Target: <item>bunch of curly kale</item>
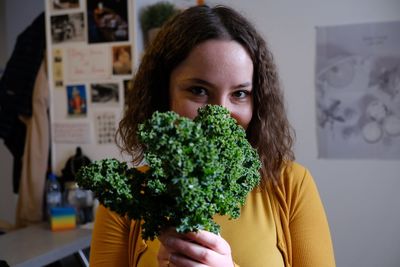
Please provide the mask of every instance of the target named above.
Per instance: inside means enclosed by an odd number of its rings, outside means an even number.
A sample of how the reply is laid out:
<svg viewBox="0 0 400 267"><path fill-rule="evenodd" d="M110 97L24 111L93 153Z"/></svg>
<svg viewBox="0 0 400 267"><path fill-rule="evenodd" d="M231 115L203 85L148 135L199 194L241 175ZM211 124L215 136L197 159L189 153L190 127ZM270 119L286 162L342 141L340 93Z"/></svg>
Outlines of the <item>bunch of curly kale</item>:
<svg viewBox="0 0 400 267"><path fill-rule="evenodd" d="M149 120L139 126L138 134L140 141L144 146L144 157L150 169L144 173L132 168L128 168L126 164L114 159L108 159L97 161L88 166L82 168L78 174L77 181L81 187L92 190L103 205L120 214L136 220L142 220L142 238L147 239L154 239L166 227L173 226L180 232L196 231L202 229L217 233L220 227L213 220L214 214L228 215L232 218L237 218L240 214L240 206L244 204L247 194L259 183L260 177L259 171L260 165L258 154L247 141L245 131L230 115L228 110L220 106L208 105L199 109L197 117L193 120L182 117L173 112L155 112Z"/></svg>

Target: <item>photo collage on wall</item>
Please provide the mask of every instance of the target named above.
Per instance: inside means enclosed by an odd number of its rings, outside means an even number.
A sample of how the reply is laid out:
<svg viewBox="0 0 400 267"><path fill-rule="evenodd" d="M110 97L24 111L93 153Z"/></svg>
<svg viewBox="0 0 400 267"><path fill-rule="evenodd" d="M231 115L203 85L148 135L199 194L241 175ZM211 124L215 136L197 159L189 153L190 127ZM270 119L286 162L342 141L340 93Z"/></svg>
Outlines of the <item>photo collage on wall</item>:
<svg viewBox="0 0 400 267"><path fill-rule="evenodd" d="M99 145L114 143L114 135L126 102L125 96L132 84L133 66L133 38L132 33L133 21L130 17L130 0L113 1L109 0L47 0L46 9L49 13L47 17L47 38L51 54L49 58L50 66L49 74L50 88L53 92L53 122L60 129L77 131L77 126L85 122L91 127L84 125L79 131L92 131L91 138L86 138L89 134L79 136L85 136L84 142ZM55 136L54 140L58 140L61 144L63 139ZM84 141L77 139L75 143L79 144ZM67 127L69 123L75 127ZM71 136L77 136L71 132ZM69 136L63 132L63 136ZM70 138L67 143L71 143Z"/></svg>

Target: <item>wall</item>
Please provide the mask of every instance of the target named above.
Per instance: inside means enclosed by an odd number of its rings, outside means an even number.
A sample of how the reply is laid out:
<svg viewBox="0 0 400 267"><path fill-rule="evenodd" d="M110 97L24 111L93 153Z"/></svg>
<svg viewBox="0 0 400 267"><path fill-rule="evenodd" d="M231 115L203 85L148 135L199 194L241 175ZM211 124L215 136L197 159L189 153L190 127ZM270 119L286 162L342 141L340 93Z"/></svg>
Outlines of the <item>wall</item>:
<svg viewBox="0 0 400 267"><path fill-rule="evenodd" d="M397 190L400 186L400 165L398 161L358 160L326 160L318 159L317 154L314 95L315 32L315 26L348 24L352 23L400 20L400 0L348 0L328 1L306 0L301 1L255 0L250 1L226 0L218 3L225 3L237 8L250 18L269 42L279 68L286 96L290 120L297 133L296 151L297 161L307 166L313 173L328 215L336 254L337 266L342 267L400 267L400 232L397 228L400 224L400 195ZM42 1L19 1L6 0L7 22L11 23L10 29L13 33L7 34L7 43L13 43L16 33L24 28L19 25L28 25L43 7ZM0 219L12 219L12 208L6 209L4 203L10 203L10 172L11 158L5 148L0 144ZM136 6L140 7L156 1L136 0ZM23 11L31 14L22 14L18 7L28 5ZM141 42L140 33L136 41ZM0 47L3 52L4 47Z"/></svg>
<svg viewBox="0 0 400 267"><path fill-rule="evenodd" d="M11 163L11 156L1 140L0 142L0 193L0 203L9 203L11 198L13 200L13 195L11 192L11 185L12 187L11 178L11 168L9 167ZM5 2L0 0L0 40L7 40L6 33ZM14 202L12 200L12 205L7 206L3 204L0 205L0 220L13 221L14 213L13 204ZM0 42L0 77L8 57L7 52L7 42Z"/></svg>
<svg viewBox="0 0 400 267"><path fill-rule="evenodd" d="M0 40L6 40L6 34L5 30L6 26L5 24L6 20L4 12L5 10L5 3L4 1L0 1ZM6 47L5 42L1 42L0 47L0 77L6 62L6 60L7 60L5 51L7 50Z"/></svg>
<svg viewBox="0 0 400 267"><path fill-rule="evenodd" d="M371 267L391 267L400 266L400 233L398 229L400 224L400 161L358 160L323 160L317 158L314 80L315 45L315 26L338 25L351 23L374 22L400 20L400 0L358 0L320 1L316 0L288 1L267 0L249 1L232 0L224 2L238 8L250 18L267 39L273 51L281 76L288 105L290 120L297 133L296 151L297 161L307 166L313 173L328 215L336 254L337 266L344 267L354 266Z"/></svg>

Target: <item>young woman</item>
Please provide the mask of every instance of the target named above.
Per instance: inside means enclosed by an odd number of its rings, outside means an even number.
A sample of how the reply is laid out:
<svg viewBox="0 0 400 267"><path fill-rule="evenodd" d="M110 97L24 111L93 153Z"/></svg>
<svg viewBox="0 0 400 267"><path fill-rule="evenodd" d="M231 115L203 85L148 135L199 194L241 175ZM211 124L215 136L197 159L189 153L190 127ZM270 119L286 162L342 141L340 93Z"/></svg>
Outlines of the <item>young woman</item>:
<svg viewBox="0 0 400 267"><path fill-rule="evenodd" d="M215 7L197 6L186 10L176 16L165 25L146 52L134 80L133 89L128 99L129 105L119 129L122 149L131 154L136 163L142 160L142 148L136 136L138 124L149 118L154 111L172 110L183 116L194 118L198 108L206 104L222 105L230 111L232 116L246 131L249 141L257 150L263 165L261 170L262 180L261 185L249 194L238 219L231 220L219 215L214 219L221 227L220 236L203 230L197 233L179 234L169 228L155 241L143 241L140 236L140 223L118 215L102 206L98 208L93 235L90 262L92 266L212 266L216 267L247 266L292 266L296 267L313 266L335 266L333 251L327 220L316 186L308 170L293 161L292 134L286 115L278 77L271 53L262 38L248 21L232 9L220 6Z"/></svg>

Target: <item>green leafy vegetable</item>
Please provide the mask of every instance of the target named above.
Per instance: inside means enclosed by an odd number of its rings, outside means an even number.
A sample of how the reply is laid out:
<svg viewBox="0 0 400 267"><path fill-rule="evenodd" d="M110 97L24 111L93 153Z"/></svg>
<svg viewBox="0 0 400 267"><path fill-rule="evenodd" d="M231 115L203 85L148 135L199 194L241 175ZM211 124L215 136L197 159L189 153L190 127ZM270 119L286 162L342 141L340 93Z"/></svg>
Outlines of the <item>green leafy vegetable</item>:
<svg viewBox="0 0 400 267"><path fill-rule="evenodd" d="M247 141L245 131L230 115L228 110L220 106L208 105L198 110L198 116L193 120L182 117L173 112L155 112L149 120L139 126L138 134L140 142L145 146L144 154L145 159L150 168L147 172L143 173L133 168L128 168L126 164L114 159L105 159L84 167L79 171L77 179L80 186L94 191L101 203L112 210L136 220L142 220L142 238L147 239L153 239L166 227L171 226L176 227L178 232L196 231L202 229L217 233L220 227L213 220L214 214L227 215L231 218L237 218L240 214L240 206L244 204L246 196L259 182L260 178L259 169L261 165L257 153Z"/></svg>

